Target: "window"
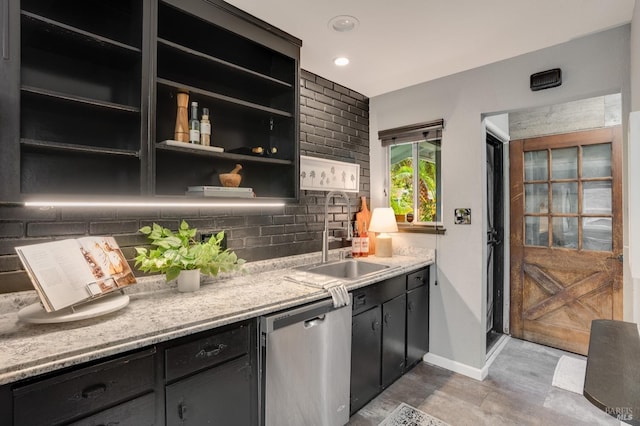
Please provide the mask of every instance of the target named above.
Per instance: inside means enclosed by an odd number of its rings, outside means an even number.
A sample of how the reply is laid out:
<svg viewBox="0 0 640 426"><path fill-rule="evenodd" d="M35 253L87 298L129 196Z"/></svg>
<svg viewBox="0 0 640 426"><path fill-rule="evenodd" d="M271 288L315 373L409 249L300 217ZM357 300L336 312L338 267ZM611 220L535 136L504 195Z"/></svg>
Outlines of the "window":
<svg viewBox="0 0 640 426"><path fill-rule="evenodd" d="M441 222L442 213L441 204L441 138L442 120L383 131L379 133L383 146L387 146L388 170L388 190L389 205L394 209L398 223L409 222L422 225L435 224Z"/></svg>

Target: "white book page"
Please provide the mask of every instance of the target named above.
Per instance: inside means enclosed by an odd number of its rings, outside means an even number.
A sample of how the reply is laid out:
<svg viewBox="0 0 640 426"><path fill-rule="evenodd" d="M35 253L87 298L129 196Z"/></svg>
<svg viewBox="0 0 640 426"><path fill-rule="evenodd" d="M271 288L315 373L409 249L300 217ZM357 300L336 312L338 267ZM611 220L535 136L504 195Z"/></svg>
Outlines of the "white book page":
<svg viewBox="0 0 640 426"><path fill-rule="evenodd" d="M91 296L86 287L95 280L80 250L79 245L76 240L63 240L47 243L15 248L22 253L22 258L28 262L29 266L49 300L53 309L57 310L74 304L86 299Z"/></svg>

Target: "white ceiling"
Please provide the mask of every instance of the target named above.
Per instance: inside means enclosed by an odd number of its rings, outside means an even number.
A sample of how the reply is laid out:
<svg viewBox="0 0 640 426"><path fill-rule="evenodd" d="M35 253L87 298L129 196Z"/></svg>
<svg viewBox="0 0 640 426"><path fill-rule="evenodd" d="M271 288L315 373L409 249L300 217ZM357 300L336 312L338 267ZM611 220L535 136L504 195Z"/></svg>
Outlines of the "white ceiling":
<svg viewBox="0 0 640 426"><path fill-rule="evenodd" d="M231 4L303 40L301 63L302 68L370 97L519 55L631 22L634 0L365 0L225 0ZM351 33L339 33L329 29L328 21L336 15L353 15L361 22L358 28ZM333 58L345 55L352 61L346 68L333 65Z"/></svg>

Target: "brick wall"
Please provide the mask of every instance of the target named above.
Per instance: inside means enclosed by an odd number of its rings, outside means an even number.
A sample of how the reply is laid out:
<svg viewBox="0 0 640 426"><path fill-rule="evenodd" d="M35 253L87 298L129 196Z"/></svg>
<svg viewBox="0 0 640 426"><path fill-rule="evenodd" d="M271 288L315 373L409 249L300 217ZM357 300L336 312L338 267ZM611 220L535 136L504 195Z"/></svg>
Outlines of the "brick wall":
<svg viewBox="0 0 640 426"><path fill-rule="evenodd" d="M275 209L254 210L246 209L207 210L203 209L170 209L148 210L124 209L57 209L41 210L30 208L0 206L0 293L29 289L32 287L13 248L18 246L86 235L113 235L129 260L135 255L134 246L146 244L146 238L136 231L141 227L155 222L175 230L183 218L203 232L225 230L228 247L247 260L259 260L317 251L321 249L321 233L323 228L325 193L321 191L301 191L299 203ZM359 206L358 196L369 196L370 189L369 158L369 99L358 93L308 72L301 70L301 82L300 153L306 155L360 164L360 193L349 196L353 213ZM344 227L347 220L346 207L339 198L335 206L330 200L330 227Z"/></svg>

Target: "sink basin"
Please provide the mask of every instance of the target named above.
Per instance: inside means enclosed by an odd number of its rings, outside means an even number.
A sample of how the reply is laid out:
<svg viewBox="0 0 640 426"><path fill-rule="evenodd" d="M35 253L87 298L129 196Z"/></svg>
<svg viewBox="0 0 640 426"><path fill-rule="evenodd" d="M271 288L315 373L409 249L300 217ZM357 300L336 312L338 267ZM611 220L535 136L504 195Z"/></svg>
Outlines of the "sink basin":
<svg viewBox="0 0 640 426"><path fill-rule="evenodd" d="M300 268L308 272L329 276L341 279L355 279L389 268L389 266L385 265L377 264L350 259L312 266L308 266Z"/></svg>

